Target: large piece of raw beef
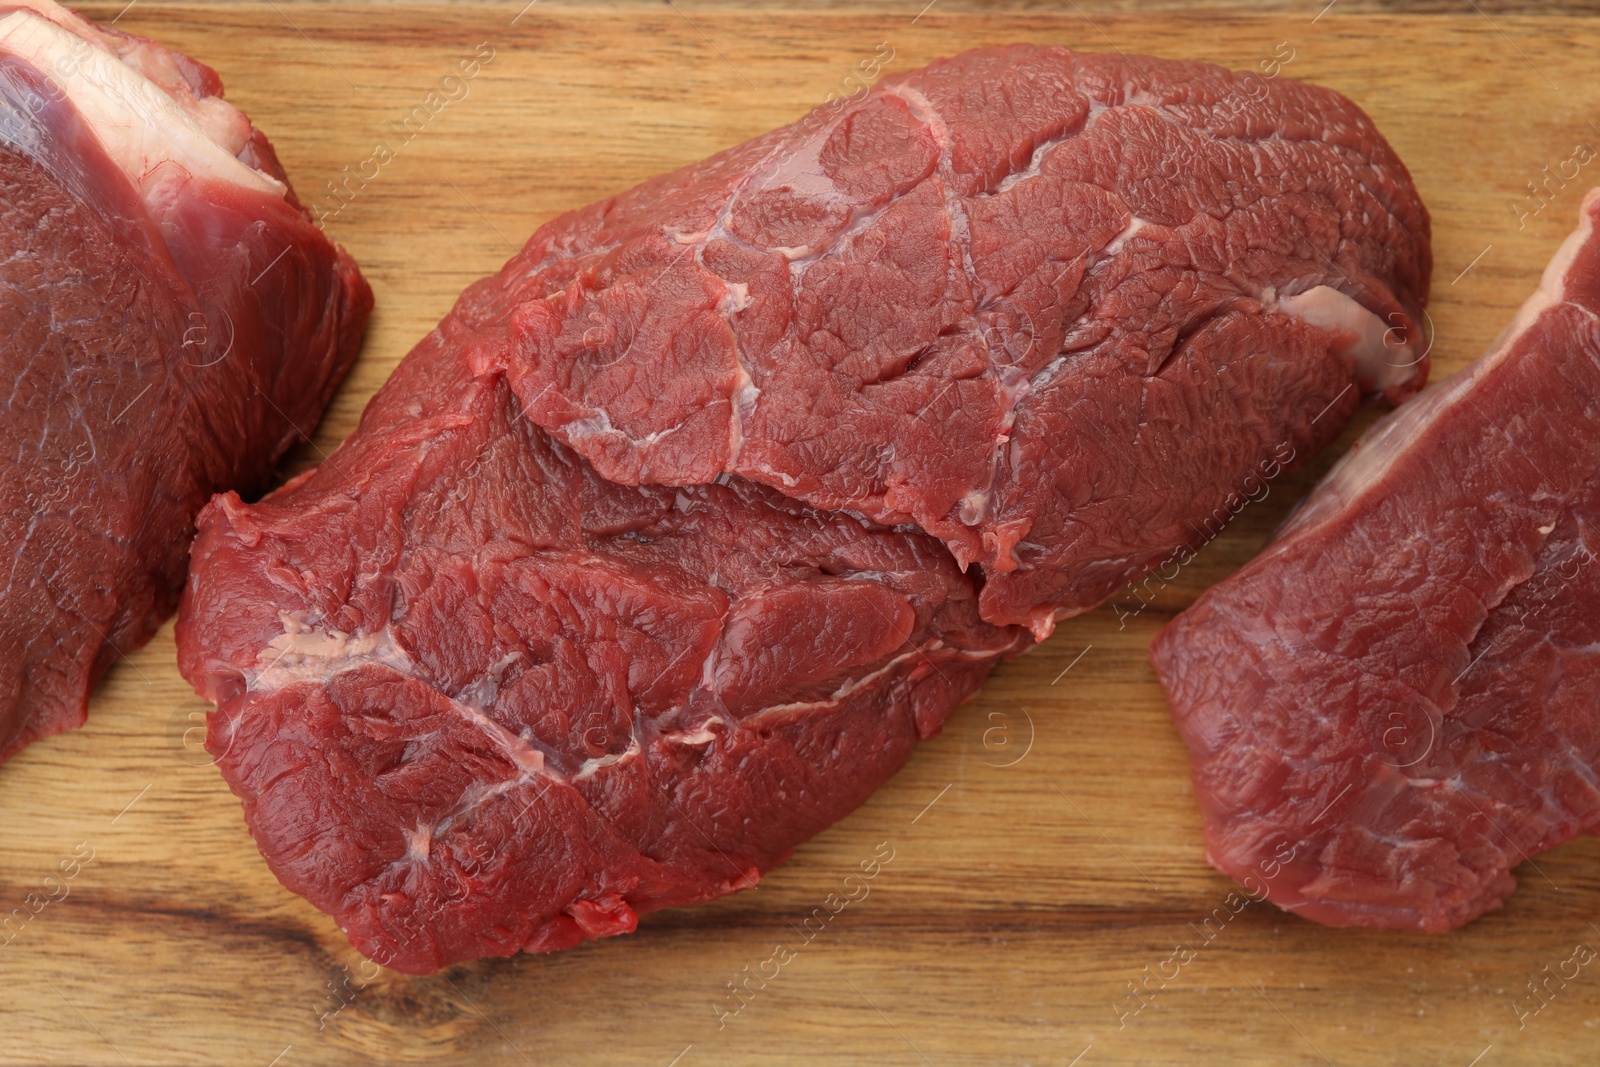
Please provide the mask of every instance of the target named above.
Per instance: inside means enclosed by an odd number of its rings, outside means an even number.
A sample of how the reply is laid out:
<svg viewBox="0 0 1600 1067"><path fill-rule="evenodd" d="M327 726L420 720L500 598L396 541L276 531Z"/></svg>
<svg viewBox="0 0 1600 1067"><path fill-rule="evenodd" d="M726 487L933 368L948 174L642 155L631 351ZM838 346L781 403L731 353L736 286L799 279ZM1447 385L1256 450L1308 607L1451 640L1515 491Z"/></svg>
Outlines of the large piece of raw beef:
<svg viewBox="0 0 1600 1067"><path fill-rule="evenodd" d="M1589 194L1579 229L1563 246L1508 331L1481 360L1379 422L1304 503L1266 551L1167 626L1153 654L1192 757L1211 863L1299 915L1330 924L1445 930L1497 906L1514 887L1513 866L1600 823L1600 359L1600 193Z"/></svg>
<svg viewBox="0 0 1600 1067"><path fill-rule="evenodd" d="M0 382L0 569L0 760L36 739L83 723L88 692L116 657L143 643L178 603L196 511L220 489L261 490L284 448L312 427L358 347L372 299L353 262L318 231L301 211L265 137L223 98L215 72L155 43L96 27L46 0L0 4Z"/></svg>
<svg viewBox="0 0 1600 1067"><path fill-rule="evenodd" d="M548 949L632 929L639 913L745 887L890 776L999 660L1067 614L1087 609L1188 543L1289 448L1303 457L1337 433L1365 392L1406 396L1426 375L1416 324L1430 271L1426 215L1404 169L1359 109L1331 91L1196 65L1020 46L964 53L544 226L497 276L474 285L375 399L356 434L324 467L253 507L223 495L205 511L178 637L184 673L217 706L207 738L274 872L340 921L360 949L397 968L422 972L469 957Z"/></svg>

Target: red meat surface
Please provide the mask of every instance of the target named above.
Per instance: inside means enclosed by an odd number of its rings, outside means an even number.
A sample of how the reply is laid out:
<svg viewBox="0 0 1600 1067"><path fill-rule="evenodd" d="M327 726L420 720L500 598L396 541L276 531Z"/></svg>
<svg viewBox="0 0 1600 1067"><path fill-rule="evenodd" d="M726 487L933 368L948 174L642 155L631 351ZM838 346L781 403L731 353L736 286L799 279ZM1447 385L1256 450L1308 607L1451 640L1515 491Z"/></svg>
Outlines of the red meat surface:
<svg viewBox="0 0 1600 1067"><path fill-rule="evenodd" d="M1589 194L1580 227L1551 262L1540 288L1485 357L1379 422L1308 498L1265 552L1169 624L1152 656L1191 754L1211 862L1293 912L1323 923L1443 931L1497 907L1514 888L1513 866L1600 823L1600 405L1600 194Z"/></svg>
<svg viewBox="0 0 1600 1067"><path fill-rule="evenodd" d="M0 607L0 760L32 741L83 723L89 691L116 658L143 643L177 606L196 512L219 489L261 492L284 449L313 427L358 347L372 299L353 262L318 231L300 209L265 137L224 100L214 71L152 42L100 29L45 0L31 5L0 4L0 319L0 544L4 550Z"/></svg>
<svg viewBox="0 0 1600 1067"><path fill-rule="evenodd" d="M707 899L751 884L794 847L862 802L1021 639L979 621L974 589L935 540L808 508L742 479L685 488L615 486L525 420L503 378L466 369L450 321L408 359L366 412L360 433L310 479L251 508L226 494L204 512L180 633L184 670L218 706L207 740L278 877L339 919L357 946L382 964L422 972L465 958L566 947L586 937L632 931L637 912Z"/></svg>
<svg viewBox="0 0 1600 1067"><path fill-rule="evenodd" d="M822 508L856 510L886 525L914 524L943 540L960 563L984 567L983 615L1048 635L1055 619L1087 610L1201 535L1194 528L1286 443L1302 457L1332 440L1367 391L1398 401L1422 386L1427 370L1420 320L1431 268L1427 215L1400 161L1358 108L1331 90L1196 64L1016 46L970 52L888 81L849 106L819 114L545 225L492 283L467 294L462 309L496 328L490 362L509 349L510 382L532 419L617 483L687 485L730 471Z"/></svg>

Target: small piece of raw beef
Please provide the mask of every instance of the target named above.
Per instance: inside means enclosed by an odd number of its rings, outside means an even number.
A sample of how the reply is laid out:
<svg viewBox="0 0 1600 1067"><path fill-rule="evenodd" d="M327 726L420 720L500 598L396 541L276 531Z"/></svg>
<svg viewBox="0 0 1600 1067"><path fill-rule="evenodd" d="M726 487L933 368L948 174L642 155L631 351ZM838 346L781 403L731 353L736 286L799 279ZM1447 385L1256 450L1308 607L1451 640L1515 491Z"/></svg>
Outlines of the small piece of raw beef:
<svg viewBox="0 0 1600 1067"><path fill-rule="evenodd" d="M312 427L357 350L372 299L353 262L307 221L263 135L223 98L216 73L155 43L94 26L47 0L0 4L0 371L7 390L0 403L0 537L6 573L0 584L0 760L36 739L83 723L89 691L116 657L145 642L178 602L195 513L219 489L260 492L284 449Z"/></svg>
<svg viewBox="0 0 1600 1067"><path fill-rule="evenodd" d="M1581 228L1565 243L1506 334L1481 360L1379 422L1302 505L1266 551L1167 626L1152 651L1180 732L1190 747L1211 863L1289 910L1328 924L1447 930L1496 907L1515 886L1514 864L1600 825L1600 237L1599 190L1585 200Z"/></svg>
<svg viewBox="0 0 1600 1067"><path fill-rule="evenodd" d="M1305 457L1335 438L1367 391L1403 400L1427 377L1419 323L1431 269L1428 217L1404 167L1361 110L1332 90L1205 65L1018 45L965 53L888 81L858 98L549 223L471 304L504 333L485 358L509 362L512 386L534 420L618 483L697 484L730 471L822 508L856 510L886 525L914 524L945 541L959 562L984 567L983 617L1048 635L1056 619L1087 610L1209 534L1200 525L1254 483L1275 451Z"/></svg>
<svg viewBox="0 0 1600 1067"><path fill-rule="evenodd" d="M273 871L341 923L360 949L411 972L631 930L639 913L744 887L879 786L999 661L1066 611L1084 610L1201 533L1200 523L1286 446L1306 454L1335 434L1367 390L1401 395L1421 382L1426 363L1406 344L1427 285L1427 221L1404 170L1358 110L1328 90L1241 78L1212 67L1017 47L963 54L542 227L498 275L472 286L373 402L356 434L320 470L252 507L223 495L204 512L177 638L184 675L216 705L207 738Z"/></svg>

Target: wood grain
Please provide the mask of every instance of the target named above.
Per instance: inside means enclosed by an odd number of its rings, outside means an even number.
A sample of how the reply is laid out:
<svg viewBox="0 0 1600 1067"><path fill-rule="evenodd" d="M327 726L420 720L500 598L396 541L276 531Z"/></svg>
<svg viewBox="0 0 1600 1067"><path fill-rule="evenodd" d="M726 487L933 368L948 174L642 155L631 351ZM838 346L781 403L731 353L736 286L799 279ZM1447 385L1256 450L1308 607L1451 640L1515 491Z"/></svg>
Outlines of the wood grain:
<svg viewBox="0 0 1600 1067"><path fill-rule="evenodd" d="M1145 652L1169 615L1246 559L1332 456L1278 485L1141 613L1123 620L1110 608L1064 624L1046 645L1007 667L861 811L811 842L757 888L709 906L656 915L636 935L555 955L461 965L427 979L369 972L329 920L275 883L244 830L237 804L187 734L203 708L175 671L170 627L111 671L84 730L35 745L0 771L0 914L18 905L83 844L94 856L0 952L7 1002L0 1048L4 1064L680 1064L1440 1064L1592 1064L1600 1016L1600 975L1582 974L1521 1030L1511 999L1584 940L1599 946L1600 846L1586 839L1537 858L1507 909L1446 937L1327 930L1252 904L1206 942L1198 930L1231 888L1204 864L1187 767ZM296 466L313 462L351 430L365 400L468 282L495 269L540 221L799 116L882 41L896 49L893 71L969 46L1025 39L1253 66L1285 41L1296 50L1286 74L1339 88L1369 110L1412 168L1436 221L1435 356L1442 374L1474 358L1506 322L1573 221L1582 190L1576 184L1524 221L1510 205L1581 140L1600 141L1593 100L1600 27L1581 18L1456 15L1379 16L1369 5L1282 4L1272 15L1127 14L1084 5L1018 10L917 2L865 11L840 4L760 11L736 2L604 6L272 4L164 5L144 1L124 11L119 26L160 38L218 67L234 99L272 136L305 201L327 205L326 184L369 156L388 128L482 41L495 58L327 224L365 267L379 306L365 354ZM895 852L869 891L807 944L797 927L881 841ZM1118 1028L1128 986L1187 942L1198 952L1147 1008ZM783 943L799 951L736 1016L725 985ZM87 9L109 21L120 3Z"/></svg>

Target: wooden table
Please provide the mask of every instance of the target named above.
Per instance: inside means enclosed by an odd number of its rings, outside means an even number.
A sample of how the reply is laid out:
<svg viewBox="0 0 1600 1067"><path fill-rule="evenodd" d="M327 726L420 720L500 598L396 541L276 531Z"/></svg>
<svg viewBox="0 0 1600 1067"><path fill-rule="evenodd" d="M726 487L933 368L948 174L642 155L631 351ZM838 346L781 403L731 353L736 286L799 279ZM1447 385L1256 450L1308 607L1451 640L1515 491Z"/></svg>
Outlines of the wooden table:
<svg viewBox="0 0 1600 1067"><path fill-rule="evenodd" d="M0 953L5 1000L0 1063L279 1065L385 1062L504 1064L1245 1064L1594 1064L1600 1041L1600 973L1586 971L1520 1031L1512 997L1583 942L1599 946L1600 845L1585 839L1542 856L1506 909L1447 937L1330 930L1251 904L1208 943L1196 931L1232 886L1204 864L1185 759L1145 653L1162 622L1248 557L1329 460L1327 456L1253 507L1150 607L1123 626L1110 608L1067 623L1043 647L1003 669L893 783L752 890L712 905L652 916L636 935L559 954L461 965L428 979L370 972L327 918L276 884L245 832L237 804L194 743L202 707L174 669L171 627L111 671L84 730L35 745L0 771L0 911L17 905L75 851L94 857ZM1525 221L1511 205L1583 140L1600 146L1600 25L1576 16L1523 17L1540 4L1445 5L1467 14L1382 16L1371 2L1277 4L1266 14L1128 12L1132 4L1049 3L1004 10L921 0L867 10L836 3L763 11L742 3L676 0L637 6L244 4L166 6L146 0L124 11L119 26L161 38L219 68L234 99L271 135L303 198L332 210L326 184L370 155L376 141L481 42L494 49L492 62L327 223L372 279L379 306L366 350L315 439L293 462L303 467L347 434L370 394L469 281L493 270L544 219L797 117L885 41L900 71L963 47L1022 39L1254 66L1285 42L1295 55L1284 73L1341 89L1369 110L1411 167L1436 220L1435 357L1442 373L1472 360L1507 321L1572 223L1587 174ZM893 862L734 1018L724 984L763 961L882 842ZM1188 943L1199 951L1151 1005L1119 1027L1129 985ZM118 2L88 9L105 22Z"/></svg>

